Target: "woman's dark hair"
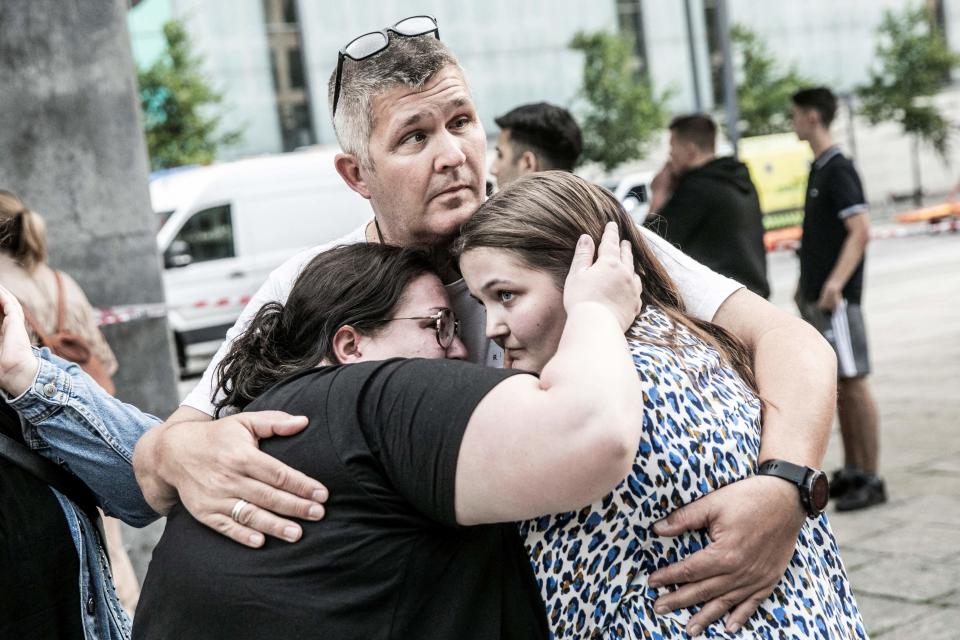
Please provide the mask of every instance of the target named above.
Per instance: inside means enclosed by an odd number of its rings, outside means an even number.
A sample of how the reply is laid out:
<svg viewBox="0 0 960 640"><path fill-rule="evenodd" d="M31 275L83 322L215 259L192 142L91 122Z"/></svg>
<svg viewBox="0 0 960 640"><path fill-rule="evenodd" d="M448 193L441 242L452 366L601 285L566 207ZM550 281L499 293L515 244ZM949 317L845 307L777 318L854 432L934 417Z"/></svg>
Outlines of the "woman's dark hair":
<svg viewBox="0 0 960 640"><path fill-rule="evenodd" d="M652 303L665 312L675 326L681 325L717 350L722 357L733 366L753 390L757 390L750 351L739 339L718 325L695 318L687 314L682 297L667 272L621 205L609 191L572 174L558 171L546 171L522 176L486 201L462 227L460 236L453 246L455 256L479 247L497 248L510 251L532 268L544 271L552 276L556 287L562 291L578 239L583 234L589 234L599 246L605 224L616 222L624 239L632 245L635 270L643 282L642 300L644 304ZM679 347L675 329L664 346Z"/></svg>
<svg viewBox="0 0 960 640"><path fill-rule="evenodd" d="M333 338L339 328L348 325L371 336L389 320L409 284L418 277L433 271L427 254L420 251L376 244L355 244L333 248L314 257L300 273L285 303L271 302L260 308L242 335L236 339L215 371L222 398L215 402L217 418L225 407L243 408L269 388L292 373L317 366L324 360L334 363Z"/></svg>

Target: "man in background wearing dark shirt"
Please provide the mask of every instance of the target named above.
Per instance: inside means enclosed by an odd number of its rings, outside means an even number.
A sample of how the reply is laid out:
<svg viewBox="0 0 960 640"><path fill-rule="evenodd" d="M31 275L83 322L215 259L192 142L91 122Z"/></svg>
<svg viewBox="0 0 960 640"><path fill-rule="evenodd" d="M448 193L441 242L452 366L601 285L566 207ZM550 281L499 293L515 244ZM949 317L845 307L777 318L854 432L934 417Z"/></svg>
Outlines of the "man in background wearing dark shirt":
<svg viewBox="0 0 960 640"><path fill-rule="evenodd" d="M837 509L842 511L865 508L886 501L885 485L877 474L879 442L877 409L866 379L870 369L861 303L865 252L869 236L868 208L859 177L851 161L843 155L833 141L829 128L836 111L837 101L830 89L819 87L802 90L793 95L792 122L798 137L809 143L815 157L808 181L800 258L800 279L796 299L803 317L820 331L835 349L838 360L838 411L844 450L845 468L835 471L831 487L831 496L837 498Z"/></svg>
<svg viewBox="0 0 960 640"><path fill-rule="evenodd" d="M758 196L746 166L734 157L715 157L716 125L708 115L696 114L675 118L670 125L670 158L652 182L651 213L646 225L693 258L717 272L739 281L756 294L768 298L770 291L766 276L766 258L763 240L762 216Z"/></svg>
<svg viewBox="0 0 960 640"><path fill-rule="evenodd" d="M566 109L544 102L519 106L494 120L500 130L497 141L495 158L490 167L490 172L497 180L497 188L502 188L517 178L528 173L549 170L573 171L582 150L582 138L581 131L574 118Z"/></svg>

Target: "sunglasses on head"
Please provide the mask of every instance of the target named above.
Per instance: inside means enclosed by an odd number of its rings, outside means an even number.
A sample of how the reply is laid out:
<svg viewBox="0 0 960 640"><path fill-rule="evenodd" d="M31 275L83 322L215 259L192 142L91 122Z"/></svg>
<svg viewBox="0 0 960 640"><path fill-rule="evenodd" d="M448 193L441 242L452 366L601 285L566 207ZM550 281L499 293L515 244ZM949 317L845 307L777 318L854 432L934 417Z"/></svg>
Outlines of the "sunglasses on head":
<svg viewBox="0 0 960 640"><path fill-rule="evenodd" d="M345 57L358 62L374 55L386 49L390 45L391 34L407 37L415 37L432 34L439 40L439 32L436 19L428 15L418 15L403 19L392 26L356 37L339 51L332 111L332 116L335 117L341 88L342 70Z"/></svg>

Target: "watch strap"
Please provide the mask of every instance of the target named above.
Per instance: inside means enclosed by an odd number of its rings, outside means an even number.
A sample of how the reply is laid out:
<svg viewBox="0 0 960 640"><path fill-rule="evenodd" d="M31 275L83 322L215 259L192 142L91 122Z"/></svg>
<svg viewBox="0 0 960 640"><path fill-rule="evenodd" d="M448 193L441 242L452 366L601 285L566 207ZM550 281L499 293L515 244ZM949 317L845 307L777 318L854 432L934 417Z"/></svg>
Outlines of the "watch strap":
<svg viewBox="0 0 960 640"><path fill-rule="evenodd" d="M803 486L806 477L809 471L807 467L791 463L783 460L774 459L767 461L760 465L758 472L759 475L769 475L776 476L794 483L799 487Z"/></svg>

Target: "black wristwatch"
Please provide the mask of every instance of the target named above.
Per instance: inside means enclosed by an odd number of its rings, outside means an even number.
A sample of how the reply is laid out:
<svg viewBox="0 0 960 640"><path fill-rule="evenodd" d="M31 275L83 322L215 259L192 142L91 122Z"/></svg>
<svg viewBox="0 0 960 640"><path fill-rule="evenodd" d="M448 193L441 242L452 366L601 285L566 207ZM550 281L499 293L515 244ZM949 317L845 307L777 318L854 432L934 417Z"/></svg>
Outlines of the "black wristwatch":
<svg viewBox="0 0 960 640"><path fill-rule="evenodd" d="M823 471L777 459L772 459L761 464L758 470L758 475L766 475L778 477L794 484L798 487L801 503L809 518L816 518L822 513L827 504L829 496L829 487L827 477Z"/></svg>

